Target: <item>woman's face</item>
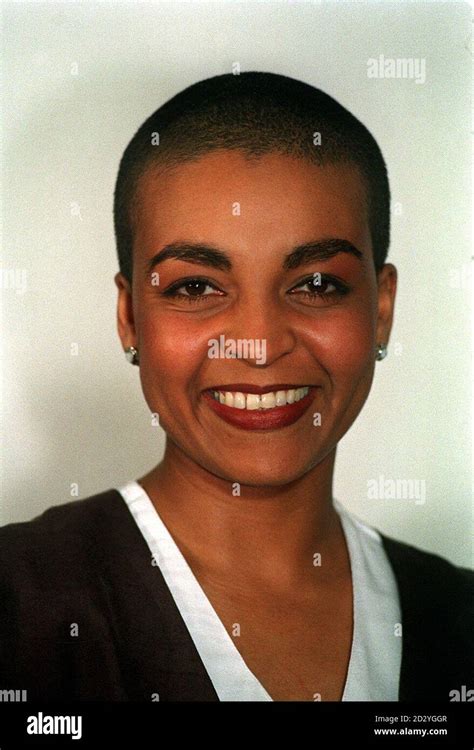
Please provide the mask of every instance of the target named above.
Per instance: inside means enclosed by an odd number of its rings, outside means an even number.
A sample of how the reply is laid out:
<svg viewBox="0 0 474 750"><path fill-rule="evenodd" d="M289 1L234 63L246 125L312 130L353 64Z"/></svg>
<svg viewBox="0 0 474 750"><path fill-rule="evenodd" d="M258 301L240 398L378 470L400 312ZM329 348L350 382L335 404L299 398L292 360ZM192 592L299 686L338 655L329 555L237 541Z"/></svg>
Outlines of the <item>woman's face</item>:
<svg viewBox="0 0 474 750"><path fill-rule="evenodd" d="M376 343L388 341L396 286L396 270L388 263L377 278L373 261L364 187L357 169L347 164L319 167L289 156L272 154L251 161L238 151L215 151L160 176L148 171L141 182L135 237L132 298L126 281L119 275L115 278L119 287L119 330L123 346L135 345L139 351L141 380L145 399L174 445L200 466L227 481L255 485L281 485L298 479L327 456L352 424L368 396L374 372ZM151 260L170 244L200 245L178 258L172 252L151 267ZM230 394L223 405L215 398L215 391ZM311 243L317 247L294 253L295 249ZM259 399L254 391L270 394ZM238 355L226 359L226 352Z"/></svg>

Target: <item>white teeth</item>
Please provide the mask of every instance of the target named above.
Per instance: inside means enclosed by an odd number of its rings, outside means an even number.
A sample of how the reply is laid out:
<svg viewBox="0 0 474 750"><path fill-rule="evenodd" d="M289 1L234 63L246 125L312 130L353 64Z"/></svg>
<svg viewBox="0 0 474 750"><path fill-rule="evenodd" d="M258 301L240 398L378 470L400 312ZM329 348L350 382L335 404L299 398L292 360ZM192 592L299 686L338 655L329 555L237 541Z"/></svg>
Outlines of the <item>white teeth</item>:
<svg viewBox="0 0 474 750"><path fill-rule="evenodd" d="M286 391L281 391L281 390L276 392L276 405L279 406L286 405L287 401L287 398Z"/></svg>
<svg viewBox="0 0 474 750"><path fill-rule="evenodd" d="M264 409L274 408L276 405L276 398L275 393L271 392L269 393L263 394L260 396L261 408Z"/></svg>
<svg viewBox="0 0 474 750"><path fill-rule="evenodd" d="M305 397L309 391L309 387L301 387L285 391L281 390L274 392L269 392L261 395L252 393L213 391L213 397L222 404L232 408L252 410L264 410L295 403Z"/></svg>
<svg viewBox="0 0 474 750"><path fill-rule="evenodd" d="M234 394L234 408L243 409L247 408L246 407L246 399L244 394L240 392L238 392Z"/></svg>
<svg viewBox="0 0 474 750"><path fill-rule="evenodd" d="M260 408L260 396L257 394L247 394L246 397L246 409L249 410L256 410Z"/></svg>

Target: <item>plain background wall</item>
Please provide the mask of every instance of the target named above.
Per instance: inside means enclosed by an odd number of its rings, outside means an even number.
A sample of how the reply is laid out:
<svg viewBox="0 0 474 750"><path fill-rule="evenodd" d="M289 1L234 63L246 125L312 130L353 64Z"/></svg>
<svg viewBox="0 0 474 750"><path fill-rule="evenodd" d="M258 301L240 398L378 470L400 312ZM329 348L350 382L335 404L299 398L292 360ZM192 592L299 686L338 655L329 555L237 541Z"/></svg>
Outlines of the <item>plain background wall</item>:
<svg viewBox="0 0 474 750"><path fill-rule="evenodd" d="M300 78L327 91L362 119L378 140L388 162L394 206L390 259L400 270L396 316L388 358L379 364L369 401L338 449L335 495L348 508L384 532L465 565L471 565L470 338L470 199L469 4L268 2L164 3L4 3L3 216L3 455L1 523L29 519L47 507L72 500L71 485L77 482L81 498L139 477L159 461L164 443L161 428L152 426L136 370L125 361L115 329L116 265L112 218L113 187L121 153L140 123L170 96L195 81L231 70L237 61L243 70L267 70ZM372 79L367 76L368 58L424 58L426 83L405 79ZM426 501L367 498L367 481L380 477L426 481ZM16 287L7 272L16 272Z"/></svg>

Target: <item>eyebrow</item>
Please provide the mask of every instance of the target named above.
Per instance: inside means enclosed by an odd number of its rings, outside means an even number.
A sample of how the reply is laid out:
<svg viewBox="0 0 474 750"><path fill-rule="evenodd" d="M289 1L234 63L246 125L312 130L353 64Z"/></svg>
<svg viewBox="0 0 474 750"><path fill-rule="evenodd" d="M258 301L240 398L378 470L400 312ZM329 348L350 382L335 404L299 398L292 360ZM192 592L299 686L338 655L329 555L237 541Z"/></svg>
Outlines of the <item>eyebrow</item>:
<svg viewBox="0 0 474 750"><path fill-rule="evenodd" d="M229 255L221 249L211 245L189 242L175 242L165 246L151 258L146 267L147 273L150 273L155 266L169 259L176 259L199 265L209 266L218 270L227 271L232 270L232 262ZM307 242L294 248L291 252L284 257L283 264L283 270L292 270L314 261L326 260L338 254L343 253L350 254L362 262L364 258L363 253L347 240L339 239L326 239Z"/></svg>

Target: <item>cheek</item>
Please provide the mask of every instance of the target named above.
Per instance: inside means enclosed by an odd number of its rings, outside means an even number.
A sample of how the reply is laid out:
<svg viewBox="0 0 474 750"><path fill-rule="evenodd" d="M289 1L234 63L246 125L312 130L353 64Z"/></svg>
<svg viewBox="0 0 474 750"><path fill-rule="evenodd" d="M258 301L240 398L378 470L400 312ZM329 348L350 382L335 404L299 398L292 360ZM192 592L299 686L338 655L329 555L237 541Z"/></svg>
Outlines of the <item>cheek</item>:
<svg viewBox="0 0 474 750"><path fill-rule="evenodd" d="M310 330L309 334L311 348L315 356L329 375L334 376L356 378L372 366L375 354L375 342L376 322L372 307L365 305L355 306L350 309L331 310L326 316L321 316L317 323Z"/></svg>
<svg viewBox="0 0 474 750"><path fill-rule="evenodd" d="M209 337L202 325L196 328L185 314L181 315L174 314L172 318L166 315L142 317L140 321L140 366L142 383L147 392L178 394L185 388L187 383L192 383L193 379L207 359Z"/></svg>

